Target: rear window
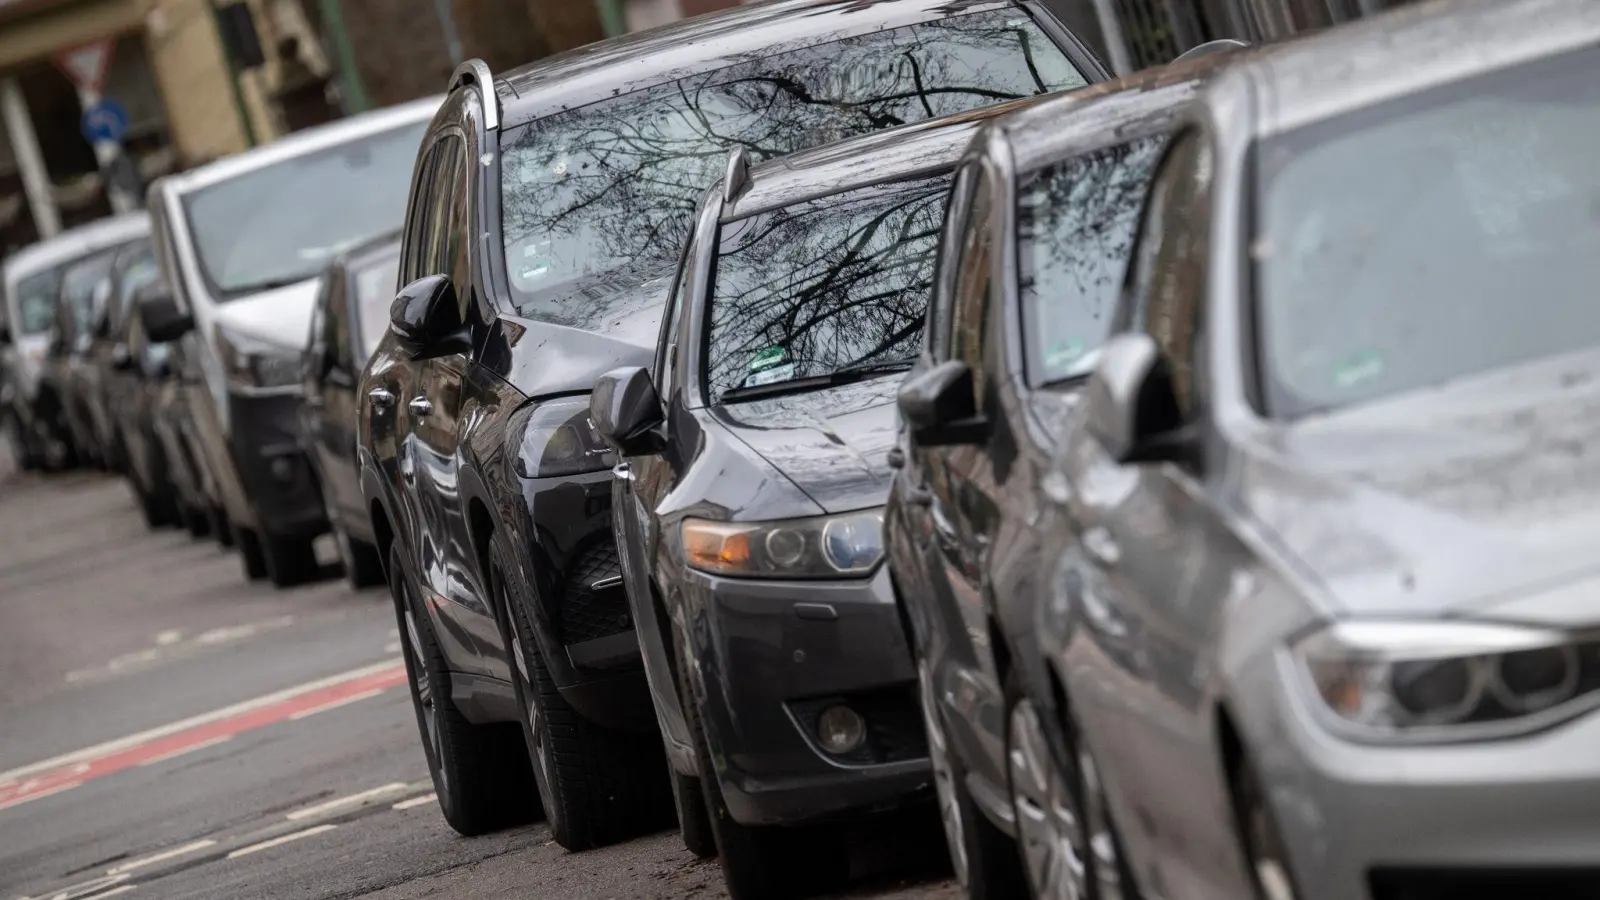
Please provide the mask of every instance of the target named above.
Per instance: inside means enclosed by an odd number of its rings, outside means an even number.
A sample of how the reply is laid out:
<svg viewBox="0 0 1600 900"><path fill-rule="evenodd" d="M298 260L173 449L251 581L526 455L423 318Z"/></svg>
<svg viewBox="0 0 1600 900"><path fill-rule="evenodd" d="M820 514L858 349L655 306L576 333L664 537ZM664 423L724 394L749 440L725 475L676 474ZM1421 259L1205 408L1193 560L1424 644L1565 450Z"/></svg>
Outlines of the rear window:
<svg viewBox="0 0 1600 900"><path fill-rule="evenodd" d="M539 119L507 135L502 167L503 227L508 278L519 315L590 329L610 313L604 298L648 277L670 273L703 192L721 176L730 150L743 145L757 160L781 156L826 143L1011 100L1085 85L1085 78L1025 10L1008 7L901 27L773 54Z"/></svg>
<svg viewBox="0 0 1600 900"><path fill-rule="evenodd" d="M950 175L943 175L847 192L752 216L722 226L709 313L705 381L711 402L732 401L753 387L768 391L792 383L826 387L822 380L883 371L903 371L920 347Z"/></svg>

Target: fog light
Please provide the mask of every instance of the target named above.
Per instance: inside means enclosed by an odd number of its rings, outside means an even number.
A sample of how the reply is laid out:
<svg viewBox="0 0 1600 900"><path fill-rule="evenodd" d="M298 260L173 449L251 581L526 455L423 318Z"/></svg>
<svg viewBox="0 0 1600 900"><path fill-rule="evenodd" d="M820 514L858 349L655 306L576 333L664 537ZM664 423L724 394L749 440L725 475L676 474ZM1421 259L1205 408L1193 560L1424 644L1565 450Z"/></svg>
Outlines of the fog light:
<svg viewBox="0 0 1600 900"><path fill-rule="evenodd" d="M847 754L861 747L866 737L866 727L864 719L851 708L844 706L831 706L822 711L817 721L817 734L822 747L828 752L836 755Z"/></svg>
<svg viewBox="0 0 1600 900"><path fill-rule="evenodd" d="M279 457L272 460L269 466L270 473L277 481L286 482L290 481L294 474L294 467L292 461L286 457Z"/></svg>

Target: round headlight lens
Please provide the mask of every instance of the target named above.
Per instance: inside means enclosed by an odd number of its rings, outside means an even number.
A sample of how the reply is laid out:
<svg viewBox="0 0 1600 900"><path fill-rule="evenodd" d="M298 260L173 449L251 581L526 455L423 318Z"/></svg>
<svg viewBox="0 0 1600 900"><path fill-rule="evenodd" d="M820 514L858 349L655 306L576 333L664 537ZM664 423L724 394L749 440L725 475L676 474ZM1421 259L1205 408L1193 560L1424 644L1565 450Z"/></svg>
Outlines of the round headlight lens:
<svg viewBox="0 0 1600 900"><path fill-rule="evenodd" d="M1580 667L1576 650L1570 645L1509 653L1499 657L1494 684L1494 697L1513 711L1535 712L1561 703L1572 696L1578 685Z"/></svg>
<svg viewBox="0 0 1600 900"><path fill-rule="evenodd" d="M1423 721L1441 723L1456 721L1470 714L1481 698L1483 682L1479 661L1475 658L1451 658L1445 659L1399 662L1392 667L1390 675L1392 696L1403 709Z"/></svg>
<svg viewBox="0 0 1600 900"><path fill-rule="evenodd" d="M766 537L765 544L767 553L772 562L782 566L792 566L800 561L804 553L806 545L804 536L797 531L785 528L772 530Z"/></svg>
<svg viewBox="0 0 1600 900"><path fill-rule="evenodd" d="M862 515L835 519L829 522L823 530L822 539L824 554L829 564L841 572L858 572L874 566L882 554L882 521L878 515Z"/></svg>

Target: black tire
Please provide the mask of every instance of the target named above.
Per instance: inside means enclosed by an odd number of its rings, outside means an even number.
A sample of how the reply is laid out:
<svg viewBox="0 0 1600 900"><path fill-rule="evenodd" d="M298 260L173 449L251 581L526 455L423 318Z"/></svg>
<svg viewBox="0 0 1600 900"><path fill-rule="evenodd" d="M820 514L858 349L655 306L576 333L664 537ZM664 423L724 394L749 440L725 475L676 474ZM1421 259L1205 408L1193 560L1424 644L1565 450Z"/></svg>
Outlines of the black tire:
<svg viewBox="0 0 1600 900"><path fill-rule="evenodd" d="M373 545L351 538L343 528L334 523L333 532L339 553L345 581L351 590L358 591L385 583L385 575L379 551Z"/></svg>
<svg viewBox="0 0 1600 900"><path fill-rule="evenodd" d="M665 761L661 743L638 734L604 728L588 720L575 711L557 689L535 641L526 604L508 584L503 573L508 570L508 557L498 540L491 541L489 578L497 607L506 612L506 640L512 652L514 686L523 715L522 726L542 805L555 842L569 851L581 851L631 838L670 823L670 785L663 776Z"/></svg>
<svg viewBox="0 0 1600 900"><path fill-rule="evenodd" d="M220 546L224 548L232 548L236 546L237 540L236 530L221 508L216 506L209 506L205 512L206 517L210 525L209 530ZM259 577L264 577L264 561L263 572Z"/></svg>
<svg viewBox="0 0 1600 900"><path fill-rule="evenodd" d="M260 541L268 580L279 589L294 587L317 580L322 572L317 561L312 539L278 537L262 534Z"/></svg>
<svg viewBox="0 0 1600 900"><path fill-rule="evenodd" d="M209 518L203 511L183 504L179 501L180 518L183 526L192 537L197 539L209 536L211 532L211 522Z"/></svg>
<svg viewBox="0 0 1600 900"><path fill-rule="evenodd" d="M848 881L849 863L847 849L838 831L804 826L747 826L735 820L726 806L702 725L698 702L690 684L681 635L674 630L674 641L680 675L679 691L685 717L694 740L701 788L708 820L730 900L785 900L838 889Z"/></svg>
<svg viewBox="0 0 1600 900"><path fill-rule="evenodd" d="M698 858L714 858L719 854L699 777L682 775L672 769L669 761L669 775L679 827L685 847Z"/></svg>
<svg viewBox="0 0 1600 900"><path fill-rule="evenodd" d="M175 502L170 495L148 493L135 485L136 497L146 524L152 531L178 523L178 513Z"/></svg>
<svg viewBox="0 0 1600 900"><path fill-rule="evenodd" d="M398 545L390 548L389 579L413 704L431 778L440 807L449 826L463 836L474 836L533 820L539 808L533 774L517 724L472 725L451 702L451 676L425 609L416 600L403 566Z"/></svg>
<svg viewBox="0 0 1600 900"><path fill-rule="evenodd" d="M29 440L25 433L20 419L13 413L4 413L4 420L0 423L3 427L11 447L11 454L18 468L25 472L41 470L46 462L34 442Z"/></svg>
<svg viewBox="0 0 1600 900"><path fill-rule="evenodd" d="M228 529L231 533L240 557L246 579L250 581L258 581L268 577L267 562L261 538L255 530L243 527L235 526Z"/></svg>
<svg viewBox="0 0 1600 900"><path fill-rule="evenodd" d="M941 707L932 700L933 690L928 663L918 650L916 661L919 675L919 687L942 823L945 831L947 848L959 886L967 900L994 900L1027 896L1027 885L1016 842L995 826L973 800L966 783L966 769L959 756L949 746L947 724L943 721Z"/></svg>

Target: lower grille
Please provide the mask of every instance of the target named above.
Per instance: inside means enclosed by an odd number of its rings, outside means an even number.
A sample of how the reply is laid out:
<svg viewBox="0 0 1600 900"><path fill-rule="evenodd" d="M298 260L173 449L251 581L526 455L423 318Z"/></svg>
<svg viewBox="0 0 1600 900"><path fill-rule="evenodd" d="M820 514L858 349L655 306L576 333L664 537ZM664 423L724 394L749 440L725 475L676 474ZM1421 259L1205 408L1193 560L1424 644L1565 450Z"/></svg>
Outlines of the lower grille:
<svg viewBox="0 0 1600 900"><path fill-rule="evenodd" d="M575 558L564 580L559 608L559 626L563 644L573 644L627 631L633 627L622 579L618 553L613 541L606 540L592 546Z"/></svg>

